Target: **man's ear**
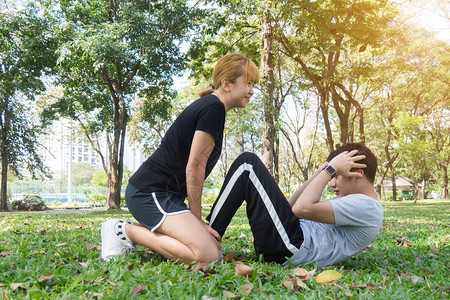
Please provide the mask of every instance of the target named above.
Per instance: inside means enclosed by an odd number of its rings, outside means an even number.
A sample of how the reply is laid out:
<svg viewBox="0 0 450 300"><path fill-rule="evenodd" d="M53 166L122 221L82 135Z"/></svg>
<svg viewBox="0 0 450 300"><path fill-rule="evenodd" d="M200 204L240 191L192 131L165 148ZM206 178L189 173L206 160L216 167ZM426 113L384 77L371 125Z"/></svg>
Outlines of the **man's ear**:
<svg viewBox="0 0 450 300"><path fill-rule="evenodd" d="M363 179L364 174L364 170L362 169L356 169L355 172L357 172L361 174L361 177L356 177L356 180L357 182Z"/></svg>

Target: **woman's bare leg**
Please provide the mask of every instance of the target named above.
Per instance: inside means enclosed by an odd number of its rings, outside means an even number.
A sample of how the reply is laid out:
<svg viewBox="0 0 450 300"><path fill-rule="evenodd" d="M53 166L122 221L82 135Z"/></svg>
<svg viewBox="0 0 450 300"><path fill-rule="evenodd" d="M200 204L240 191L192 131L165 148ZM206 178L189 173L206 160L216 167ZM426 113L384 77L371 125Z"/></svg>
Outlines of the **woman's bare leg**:
<svg viewBox="0 0 450 300"><path fill-rule="evenodd" d="M209 263L220 260L220 251L218 243L215 239L206 229L205 225L201 222L191 213L182 213L182 214L167 216L162 225L153 232L142 226L138 225L127 224L125 228L128 236L132 242L146 247L172 260L178 260L182 262L192 262L192 261Z"/></svg>

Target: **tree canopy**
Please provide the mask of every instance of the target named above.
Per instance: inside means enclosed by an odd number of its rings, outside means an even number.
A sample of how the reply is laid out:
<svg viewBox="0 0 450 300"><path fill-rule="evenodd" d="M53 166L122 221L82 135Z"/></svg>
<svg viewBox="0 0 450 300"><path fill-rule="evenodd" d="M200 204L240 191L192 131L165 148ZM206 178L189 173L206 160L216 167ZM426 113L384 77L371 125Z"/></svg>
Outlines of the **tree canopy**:
<svg viewBox="0 0 450 300"><path fill-rule="evenodd" d="M50 74L55 63L55 57L54 52L56 41L50 33L50 27L49 20L39 15L35 6L31 5L18 12L10 11L4 6L0 15L0 126L0 147L2 172L0 210L5 210L6 206L7 184L8 169L19 176L19 168L27 167L33 177L37 175L47 175L38 151L40 129L35 116L31 113L35 94L45 90L43 79L43 74Z"/></svg>
<svg viewBox="0 0 450 300"><path fill-rule="evenodd" d="M139 0L123 1L62 1L42 0L46 12L58 21L54 33L60 41L58 49L58 76L54 83L64 87L64 95L48 104L43 114L46 119L54 119L63 116L77 120L84 130L93 147L102 158L104 169L108 176L108 190L107 201L110 208L118 208L120 204L120 188L123 177L123 162L124 144L131 103L138 94L144 102L141 113L145 121L152 122L158 117L166 117L173 98L172 77L182 70L186 62L186 55L181 50L181 46L190 39L191 30L198 25L204 13L194 5L190 6L184 1L143 1ZM98 145L100 134L105 132L108 146L108 153L103 153Z"/></svg>

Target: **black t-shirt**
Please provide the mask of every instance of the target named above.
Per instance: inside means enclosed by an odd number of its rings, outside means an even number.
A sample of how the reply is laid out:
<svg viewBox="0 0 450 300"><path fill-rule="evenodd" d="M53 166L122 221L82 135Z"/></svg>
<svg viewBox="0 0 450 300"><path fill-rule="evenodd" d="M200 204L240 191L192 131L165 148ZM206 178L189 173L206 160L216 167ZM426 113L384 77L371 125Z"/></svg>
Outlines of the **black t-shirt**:
<svg viewBox="0 0 450 300"><path fill-rule="evenodd" d="M209 175L219 158L222 148L223 131L225 120L225 105L214 95L208 94L190 104L176 119L164 136L159 147L140 167L130 179L128 182L143 192L168 192L176 194L182 197L187 197L186 184L186 168L195 131L198 130L210 133L214 137L215 145L207 162L205 173L205 178Z"/></svg>

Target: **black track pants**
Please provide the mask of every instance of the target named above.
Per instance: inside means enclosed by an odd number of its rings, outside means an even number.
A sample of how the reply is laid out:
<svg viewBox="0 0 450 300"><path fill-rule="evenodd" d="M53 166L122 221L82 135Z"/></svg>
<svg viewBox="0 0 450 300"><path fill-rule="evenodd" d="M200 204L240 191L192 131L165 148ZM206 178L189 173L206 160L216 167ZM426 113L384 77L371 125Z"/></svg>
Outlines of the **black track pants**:
<svg viewBox="0 0 450 300"><path fill-rule="evenodd" d="M271 261L279 263L283 263L299 249L303 241L303 236L298 219L292 212L289 204L272 177L257 155L250 153L244 153L233 162L226 177L218 198L215 202L207 219L212 227L222 236L234 215L245 199L247 203L247 215L254 238L255 251L258 256L262 254L265 261Z"/></svg>

